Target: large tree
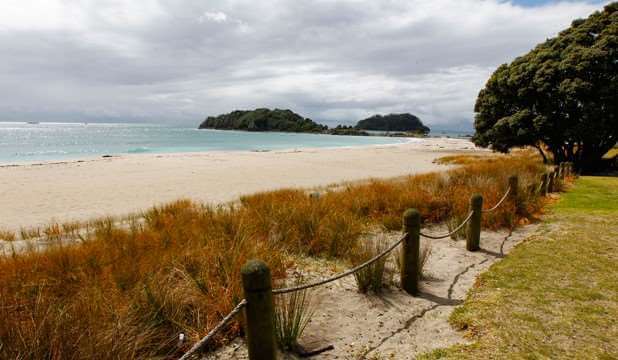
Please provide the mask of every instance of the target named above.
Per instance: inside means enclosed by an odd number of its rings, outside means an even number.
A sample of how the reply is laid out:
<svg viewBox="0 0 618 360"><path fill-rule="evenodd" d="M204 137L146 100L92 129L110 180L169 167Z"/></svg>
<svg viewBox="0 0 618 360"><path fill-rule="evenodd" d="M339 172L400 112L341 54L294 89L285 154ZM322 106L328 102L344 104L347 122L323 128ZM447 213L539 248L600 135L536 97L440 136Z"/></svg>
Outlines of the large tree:
<svg viewBox="0 0 618 360"><path fill-rule="evenodd" d="M494 72L478 96L475 108L476 113L474 143L486 147L490 146L497 151L506 152L512 147L525 146L535 146L545 158L544 148L552 153L555 162L573 161L579 169L586 171L597 167L603 155L616 144L618 137L617 109L618 105L618 1L605 6L603 12L596 12L584 20L575 20L570 27L509 64L503 64Z"/></svg>

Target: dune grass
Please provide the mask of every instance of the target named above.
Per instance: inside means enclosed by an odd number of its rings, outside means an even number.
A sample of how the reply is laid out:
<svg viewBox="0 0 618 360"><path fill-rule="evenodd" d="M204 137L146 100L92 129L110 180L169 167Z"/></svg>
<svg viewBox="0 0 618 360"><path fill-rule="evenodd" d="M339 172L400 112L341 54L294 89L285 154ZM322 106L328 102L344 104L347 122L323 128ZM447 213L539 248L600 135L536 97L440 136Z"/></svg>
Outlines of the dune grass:
<svg viewBox="0 0 618 360"><path fill-rule="evenodd" d="M402 212L411 206L420 210L424 222L439 222L467 213L470 193L483 193L488 205L496 202L506 189L508 176L518 172L522 189L537 180L543 166L534 156L520 155L478 161L446 172L412 176L350 185L323 193L320 197L310 197L305 190L288 189L243 197L238 203L218 206L207 206L183 200L150 209L142 215L122 220L103 218L83 224L52 224L41 229L19 231L27 236L41 235L49 244L45 251L28 250L0 257L0 358L136 358L177 356L211 329L242 297L239 271L243 263L252 258L260 258L268 263L276 280L283 278L295 255L335 258L349 261L363 234L380 226L390 229L400 229ZM538 211L543 202L534 195L523 192L519 205L509 202L484 218L484 227L492 229L514 225L514 209L525 207L517 216L527 216ZM222 334L212 346L217 346L228 336L238 334L240 327L238 320ZM186 334L187 341L178 346L179 333Z"/></svg>
<svg viewBox="0 0 618 360"><path fill-rule="evenodd" d="M13 231L0 229L0 240L7 241L12 241L16 240L16 235Z"/></svg>
<svg viewBox="0 0 618 360"><path fill-rule="evenodd" d="M437 350L420 358L427 359L485 359L498 358L521 359L618 359L618 241L618 178L602 177L580 177L572 190L567 193L554 205L540 232L513 250L507 258L491 267L489 271L480 276L476 287L471 290L464 305L453 312L450 320L455 327L464 330L475 343Z"/></svg>
<svg viewBox="0 0 618 360"><path fill-rule="evenodd" d="M298 341L312 317L316 308L316 304L309 290L305 289L303 290L276 296L274 300L275 304L275 310L273 322L274 326L276 340L280 348L285 351L293 350L296 345L298 345Z"/></svg>

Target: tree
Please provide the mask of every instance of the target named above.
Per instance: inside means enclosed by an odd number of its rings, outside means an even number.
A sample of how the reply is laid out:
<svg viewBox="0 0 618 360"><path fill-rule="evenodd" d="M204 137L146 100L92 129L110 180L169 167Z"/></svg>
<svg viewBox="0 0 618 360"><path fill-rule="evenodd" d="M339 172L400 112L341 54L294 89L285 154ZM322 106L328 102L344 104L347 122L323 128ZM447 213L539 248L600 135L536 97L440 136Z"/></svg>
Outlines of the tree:
<svg viewBox="0 0 618 360"><path fill-rule="evenodd" d="M495 71L479 94L475 106L475 134L472 139L476 144L485 147L490 146L497 151L506 152L513 147L524 146L535 146L547 162L544 148L551 152L555 162L572 161L579 170L589 171L598 167L604 154L616 144L618 137L617 109L618 105L618 1L605 6L603 12L595 12L586 19L575 20L570 27L509 64L503 64Z"/></svg>

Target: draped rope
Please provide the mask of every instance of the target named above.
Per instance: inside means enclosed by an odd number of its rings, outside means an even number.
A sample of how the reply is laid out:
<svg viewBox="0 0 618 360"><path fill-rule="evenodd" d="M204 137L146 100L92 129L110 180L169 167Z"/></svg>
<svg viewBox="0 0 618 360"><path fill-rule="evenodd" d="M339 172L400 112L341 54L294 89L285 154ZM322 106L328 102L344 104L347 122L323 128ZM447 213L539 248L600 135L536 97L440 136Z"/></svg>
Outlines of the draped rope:
<svg viewBox="0 0 618 360"><path fill-rule="evenodd" d="M425 234L422 232L420 232L420 235L427 238L434 239L440 239L450 237L466 225L472 217L473 213L474 212L470 211L465 220L458 226L455 229L450 232L446 234L437 236L438 235L431 235Z"/></svg>
<svg viewBox="0 0 618 360"><path fill-rule="evenodd" d="M307 289L325 284L340 279L344 277L355 273L372 264L380 259L389 253L399 245L407 236L403 236L402 238L395 242L386 249L379 254L375 256L367 261L357 266L339 274L333 276L316 282L292 287L276 289L272 291L274 295L275 294L283 294Z"/></svg>
<svg viewBox="0 0 618 360"><path fill-rule="evenodd" d="M509 187L503 196L493 208L487 209L482 210L482 212L491 212L495 210L505 201L511 190L511 188Z"/></svg>

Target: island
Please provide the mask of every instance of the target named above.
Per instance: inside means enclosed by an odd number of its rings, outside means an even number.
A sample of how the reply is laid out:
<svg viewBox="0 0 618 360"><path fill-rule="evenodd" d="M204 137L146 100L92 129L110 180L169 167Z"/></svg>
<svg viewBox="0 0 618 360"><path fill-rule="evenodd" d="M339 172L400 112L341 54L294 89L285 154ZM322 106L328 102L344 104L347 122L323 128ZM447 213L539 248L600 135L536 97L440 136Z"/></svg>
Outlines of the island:
<svg viewBox="0 0 618 360"><path fill-rule="evenodd" d="M318 133L322 133L328 130L327 126L319 124L307 118L301 116L288 109L273 109L259 108L254 110L239 110L213 117L213 116L208 117L200 124L199 129L206 129L238 130L253 131L268 131L291 132Z"/></svg>
<svg viewBox="0 0 618 360"><path fill-rule="evenodd" d="M260 108L253 110L236 110L229 113L216 116L209 116L199 125L199 129L239 130L261 132L284 132L307 133L353 136L400 136L404 137L415 136L424 136L429 132L429 128L424 125L418 117L408 113L402 114L378 115L359 121L355 126L341 125L331 128L304 117L288 109L275 109ZM368 131L377 131L372 134Z"/></svg>
<svg viewBox="0 0 618 360"><path fill-rule="evenodd" d="M358 122L355 128L359 130L381 131L390 132L395 132L403 134L427 135L431 129L424 125L418 117L409 113L403 113L401 114L375 115Z"/></svg>

